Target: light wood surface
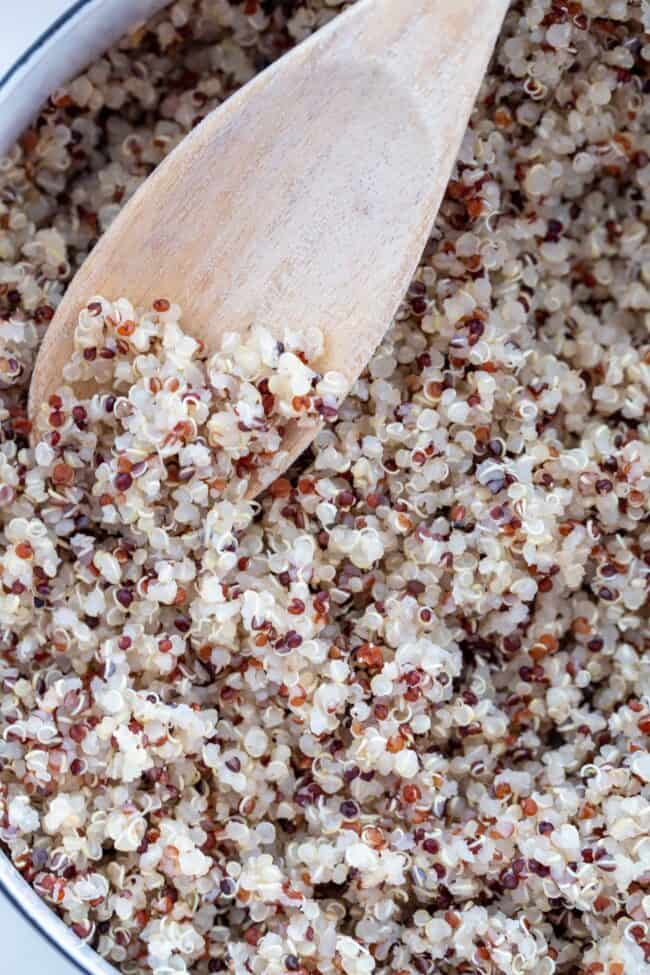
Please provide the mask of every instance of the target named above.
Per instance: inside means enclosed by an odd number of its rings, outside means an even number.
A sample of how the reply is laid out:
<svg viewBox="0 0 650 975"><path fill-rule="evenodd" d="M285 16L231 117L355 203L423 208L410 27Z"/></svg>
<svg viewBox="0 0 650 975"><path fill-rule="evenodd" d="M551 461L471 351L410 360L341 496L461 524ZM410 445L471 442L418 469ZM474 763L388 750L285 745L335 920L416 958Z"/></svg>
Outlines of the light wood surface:
<svg viewBox="0 0 650 975"><path fill-rule="evenodd" d="M30 394L31 413L61 384L63 367L71 353L72 334L79 309L92 296L127 297L139 306L163 296L182 305L186 330L205 341L209 350L218 349L223 331L245 332L256 321L278 334L315 325L325 330L326 349L318 368L343 372L350 384L359 376L390 324L417 265L439 207L508 4L508 0L362 0L261 74L202 122L157 169L118 216L74 278L46 334L36 363ZM294 459L314 437L316 428L288 434L288 446ZM256 491L269 479L261 476Z"/></svg>

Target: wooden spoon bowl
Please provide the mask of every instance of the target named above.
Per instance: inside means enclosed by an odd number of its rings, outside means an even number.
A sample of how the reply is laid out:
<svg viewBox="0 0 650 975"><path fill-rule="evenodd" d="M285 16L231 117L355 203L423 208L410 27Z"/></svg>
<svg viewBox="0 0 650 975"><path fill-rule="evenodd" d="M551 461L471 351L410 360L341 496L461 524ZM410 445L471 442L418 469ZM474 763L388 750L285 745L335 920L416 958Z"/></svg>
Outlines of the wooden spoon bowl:
<svg viewBox="0 0 650 975"><path fill-rule="evenodd" d="M342 372L351 386L388 329L416 267L438 210L509 0L361 0L265 71L197 126L152 174L123 209L74 278L46 334L35 365L30 392L32 418L42 402L62 384L63 367L71 356L73 332L80 308L95 294L115 299L123 295L142 308L164 295L182 306L185 329L215 351L225 331L245 332L256 321L278 335L316 325L325 333L325 351L317 367ZM292 461L310 443L319 426L288 432L285 446ZM257 478L249 493L256 494L278 471Z"/></svg>

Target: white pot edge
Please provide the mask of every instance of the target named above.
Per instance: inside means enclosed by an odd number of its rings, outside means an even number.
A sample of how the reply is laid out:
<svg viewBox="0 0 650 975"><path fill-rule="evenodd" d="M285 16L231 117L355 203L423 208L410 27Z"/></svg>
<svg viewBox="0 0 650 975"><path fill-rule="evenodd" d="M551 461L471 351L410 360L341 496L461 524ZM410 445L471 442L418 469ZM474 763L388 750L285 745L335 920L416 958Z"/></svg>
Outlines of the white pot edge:
<svg viewBox="0 0 650 975"><path fill-rule="evenodd" d="M134 24L145 20L166 4L170 0L76 0L65 8L49 27L40 33L25 50L17 52L12 65L7 65L0 79L0 155L7 152L21 133L28 125L52 91L69 80L106 49ZM12 16L29 16L29 8L22 15L17 8Z"/></svg>

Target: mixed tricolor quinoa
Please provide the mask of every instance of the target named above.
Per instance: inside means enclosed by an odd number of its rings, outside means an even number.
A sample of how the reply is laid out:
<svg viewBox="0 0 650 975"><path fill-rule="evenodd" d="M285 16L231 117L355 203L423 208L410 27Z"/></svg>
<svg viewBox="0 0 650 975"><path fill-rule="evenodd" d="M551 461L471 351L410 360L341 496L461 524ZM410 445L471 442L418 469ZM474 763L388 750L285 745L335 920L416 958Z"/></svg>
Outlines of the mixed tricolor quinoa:
<svg viewBox="0 0 650 975"><path fill-rule="evenodd" d="M37 345L74 270L129 196L190 127L266 64L346 6L338 1L180 0L57 93L0 167L0 839L19 871L66 921L124 973L441 973L639 975L650 972L650 644L646 585L650 563L650 238L650 10L629 0L527 0L513 4L433 235L395 324L362 378L336 413L337 377L317 379L304 361L318 355L317 332L290 338L284 352L259 329L248 351L229 347L209 366L177 331L178 310L163 300L150 312L96 299L79 324L77 369L108 369L114 389L83 402L64 392L47 404L40 447L29 449L26 392ZM310 454L255 503L237 497L237 480L275 451L277 424L303 411L330 418ZM284 384L280 358L294 350L305 371L300 389ZM250 359L264 346L269 358L262 367Z"/></svg>

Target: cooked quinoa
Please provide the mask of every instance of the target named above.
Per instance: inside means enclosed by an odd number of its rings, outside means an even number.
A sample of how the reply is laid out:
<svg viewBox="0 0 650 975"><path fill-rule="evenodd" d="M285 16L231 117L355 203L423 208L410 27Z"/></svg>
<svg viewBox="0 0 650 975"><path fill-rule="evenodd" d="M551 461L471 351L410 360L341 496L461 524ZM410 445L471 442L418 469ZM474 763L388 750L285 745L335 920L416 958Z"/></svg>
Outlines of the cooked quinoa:
<svg viewBox="0 0 650 975"><path fill-rule="evenodd" d="M308 427L316 431L323 416L336 418L339 398L348 388L344 377L334 371L321 376L309 364L325 350L321 331L313 328L299 337L287 331L280 342L265 328L255 323L244 338L235 332L224 335L220 351L208 359L203 343L184 332L179 319L180 309L165 299L157 299L150 310L140 316L126 298L111 303L100 296L90 300L82 310L75 329L73 358L64 368L65 386L41 405L36 421L34 458L55 486L77 488L66 496L80 508L98 503L104 510L89 515L99 526L135 526L138 539L145 541L150 555L169 556L170 534L196 533L205 518L218 517L212 503L224 497L236 502L256 492L260 478L271 483L288 464L287 436ZM90 386L90 397L80 401L74 390L84 383Z"/></svg>
<svg viewBox="0 0 650 975"><path fill-rule="evenodd" d="M35 352L70 278L127 199L190 128L263 67L343 9L341 0L179 0L54 95L0 168L0 840L19 871L69 925L125 974L341 975L648 975L650 969L650 633L648 622L650 455L650 8L632 0L529 0L513 3L430 242L396 320L364 374L341 405L339 378L316 373L323 324L305 319L305 333L277 346L260 324L243 347L230 339L211 361L185 333L171 294L145 310L95 297L81 315L67 382L97 374L106 388L86 400L65 386L38 416L39 447L30 448L26 398ZM242 498L247 478L264 464L281 463L282 426L317 416L327 420L310 453L255 502Z"/></svg>

